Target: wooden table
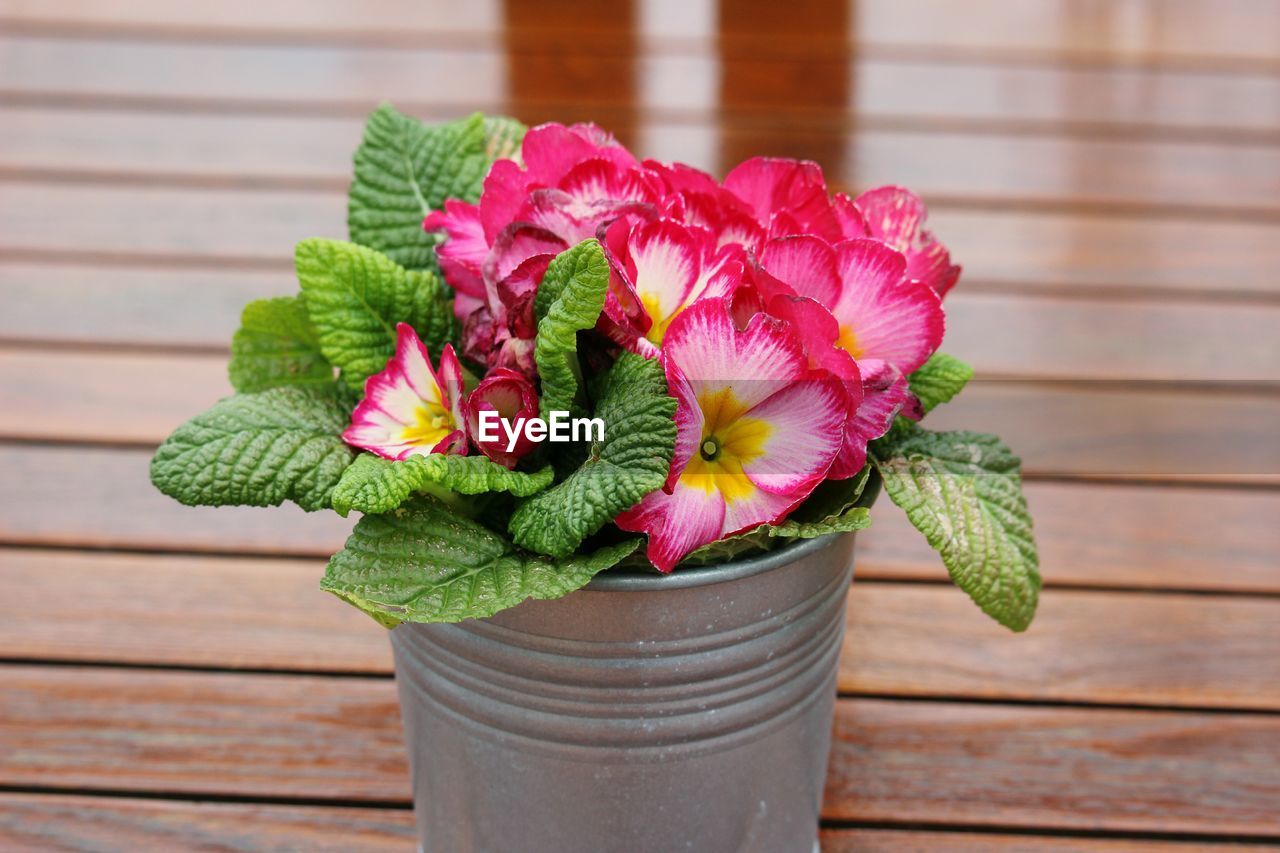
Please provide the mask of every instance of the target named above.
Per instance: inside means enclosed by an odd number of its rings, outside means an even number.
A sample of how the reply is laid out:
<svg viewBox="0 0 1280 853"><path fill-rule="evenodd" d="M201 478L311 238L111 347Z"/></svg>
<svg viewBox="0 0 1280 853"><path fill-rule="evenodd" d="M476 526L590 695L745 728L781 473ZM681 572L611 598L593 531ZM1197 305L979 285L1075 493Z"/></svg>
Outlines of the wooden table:
<svg viewBox="0 0 1280 853"><path fill-rule="evenodd" d="M596 119L644 154L718 170L753 152L816 158L843 189L896 181L920 190L966 275L949 301L948 351L973 361L982 379L934 421L1002 432L1023 455L1047 581L1040 616L1027 635L1011 636L979 614L888 504L860 542L822 836L827 850L1156 850L1280 842L1280 69L1280 3L1273 0L866 0L842 4L641 2L603 4L398 2L0 0L0 684L0 849L412 849L409 792L386 639L381 628L316 589L325 556L343 541L347 522L295 511L187 510L155 493L146 480L150 449L175 425L226 391L225 345L246 299L292 292L291 245L304 236L344 237L344 191L363 116L380 98L439 120L479 107L532 121Z"/></svg>

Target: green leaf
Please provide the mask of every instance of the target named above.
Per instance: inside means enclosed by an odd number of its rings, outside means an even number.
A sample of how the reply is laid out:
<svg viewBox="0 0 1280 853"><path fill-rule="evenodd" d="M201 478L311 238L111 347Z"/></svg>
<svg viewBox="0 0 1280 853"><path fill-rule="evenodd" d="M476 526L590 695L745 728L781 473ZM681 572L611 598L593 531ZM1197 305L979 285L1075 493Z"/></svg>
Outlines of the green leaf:
<svg viewBox="0 0 1280 853"><path fill-rule="evenodd" d="M973 368L963 361L942 353L935 353L928 361L908 377L910 388L920 400L923 410L927 413L938 405L949 401L962 390L974 374Z"/></svg>
<svg viewBox="0 0 1280 853"><path fill-rule="evenodd" d="M483 116L477 113L466 119L437 126L428 126L384 103L367 120L362 142L355 154L355 173L348 198L348 228L351 241L381 251L406 268L419 269L435 267L434 248L440 238L422 231L424 215L441 207L447 198L459 198L473 202L478 200L484 177L492 161L487 152L488 143L503 148L502 134L511 132L505 128L493 128L495 135L487 141Z"/></svg>
<svg viewBox="0 0 1280 853"><path fill-rule="evenodd" d="M531 495L550 485L553 478L553 470L548 466L532 474L510 470L483 456L461 456L449 454L415 455L401 461L392 461L368 453L360 455L344 474L332 496L333 509L345 516L352 509L365 513L385 513L398 507L406 498L430 485L467 495L473 495L496 491L505 491L517 496Z"/></svg>
<svg viewBox="0 0 1280 853"><path fill-rule="evenodd" d="M332 385L335 371L321 352L318 337L302 302L298 297L280 297L249 302L242 311L241 326L233 335L228 372L231 384L238 392L253 392L286 385L320 388Z"/></svg>
<svg viewBox="0 0 1280 853"><path fill-rule="evenodd" d="M522 123L513 118L501 116L486 116L483 121L485 144L485 154L490 163L498 159L511 159L519 161L521 145L527 129ZM478 199L479 191L477 190L476 199L469 198L465 200L472 201Z"/></svg>
<svg viewBox="0 0 1280 853"><path fill-rule="evenodd" d="M682 564L707 565L726 562L750 554L768 551L776 546L775 540L810 539L834 533L850 532L866 528L871 524L868 505L875 495L875 490L865 490L873 468L869 465L852 478L825 481L779 525L763 524L749 530L703 546L685 557Z"/></svg>
<svg viewBox="0 0 1280 853"><path fill-rule="evenodd" d="M452 622L489 616L529 598L557 599L585 585L595 574L616 564L635 550L639 541L635 539L560 561L522 554L503 536L471 520L457 516L448 507L430 498L419 497L388 514L363 516L343 548L330 561L320 587L357 606L388 627L400 622Z"/></svg>
<svg viewBox="0 0 1280 853"><path fill-rule="evenodd" d="M913 525L923 532L932 547L939 552L954 581L989 615L1013 631L1025 630L1034 615L1041 583L1030 515L1021 488L1020 461L997 437L965 431L934 433L915 427L874 444L874 459L889 497L905 510Z"/></svg>
<svg viewBox="0 0 1280 853"><path fill-rule="evenodd" d="M230 505L275 506L290 499L308 511L328 507L332 491L355 453L340 437L350 415L335 394L294 387L280 387L260 392L230 396L179 427L158 449L151 463L151 482L164 493L188 505Z"/></svg>
<svg viewBox="0 0 1280 853"><path fill-rule="evenodd" d="M344 383L359 391L368 376L382 370L395 350L397 322L406 322L415 329L435 360L443 347L455 334L456 324L448 292L434 273L405 269L378 252L352 243L310 238L299 243L295 251L295 263L305 305L316 330L320 349L329 362L341 370Z"/></svg>
<svg viewBox="0 0 1280 853"><path fill-rule="evenodd" d="M579 415L583 409L577 402L581 372L577 357L577 333L594 327L603 308L609 280L609 267L600 244L594 239L589 239L559 254L550 264L535 295L535 310L538 321L535 342L535 358L542 389L541 413L545 419L551 411L566 411Z"/></svg>
<svg viewBox="0 0 1280 853"><path fill-rule="evenodd" d="M509 529L517 544L537 552L559 557L572 553L587 537L664 483L673 456L676 431L674 419L676 400L668 395L665 376L659 362L625 352L602 378L595 416L604 421L604 441L593 443L588 459L562 483L522 501L511 518Z"/></svg>

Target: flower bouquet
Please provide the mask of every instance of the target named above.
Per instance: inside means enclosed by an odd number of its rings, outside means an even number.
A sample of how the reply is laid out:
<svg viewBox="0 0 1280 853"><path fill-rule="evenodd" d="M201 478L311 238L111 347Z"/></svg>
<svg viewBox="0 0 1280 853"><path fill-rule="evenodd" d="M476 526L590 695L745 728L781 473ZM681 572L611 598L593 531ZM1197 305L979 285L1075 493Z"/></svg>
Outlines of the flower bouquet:
<svg viewBox="0 0 1280 853"><path fill-rule="evenodd" d="M150 473L158 489L189 505L297 505L361 515L345 547L331 558L321 585L388 627L414 622L393 633L404 691L405 666L435 667L417 685L441 716L556 744L575 739L556 728L525 730L546 716L654 720L730 707L741 698L741 685L689 708L645 704L660 678L597 683L624 704L604 713L575 675L544 671L553 656L600 662L587 645L618 643L604 658L657 642L643 660L706 652L662 645L695 636L664 618L689 618L719 637L728 618L745 649L766 633L782 633L828 601L816 694L834 671L852 537L832 537L868 526L870 503L881 487L934 547L956 583L1001 624L1022 631L1034 613L1040 580L1017 458L991 435L923 430L920 419L962 390L972 369L938 350L945 332L943 300L961 271L925 227L921 200L898 186L832 196L816 163L766 158L747 160L720 180L689 166L640 160L596 126L548 124L528 130L511 119L480 116L430 127L384 106L371 115L357 153L349 200L349 240L307 239L295 248L299 295L252 302L233 338L229 375L236 393L179 427L156 453ZM789 564L830 563L791 580L736 623L725 611L757 596L749 585L707 601L660 598L725 579L763 584ZM700 740L697 731L636 743L581 728L583 744L626 753ZM492 650L519 631L536 636L518 657L496 663ZM623 592L640 589L653 598L655 626L619 627L648 604ZM830 700L817 704L805 725L829 732ZM485 701L523 714L504 723ZM594 596L607 594L624 609L607 612ZM410 661L412 636L432 652ZM542 677L545 690L506 695ZM787 610L784 598L800 588L808 590ZM455 771L478 764L474 749Z"/></svg>

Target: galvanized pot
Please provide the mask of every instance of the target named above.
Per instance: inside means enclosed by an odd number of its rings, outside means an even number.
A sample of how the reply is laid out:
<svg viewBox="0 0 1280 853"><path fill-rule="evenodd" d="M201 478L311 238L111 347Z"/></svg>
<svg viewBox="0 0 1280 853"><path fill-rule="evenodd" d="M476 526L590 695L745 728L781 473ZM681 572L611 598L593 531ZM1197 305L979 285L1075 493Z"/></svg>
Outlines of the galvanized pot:
<svg viewBox="0 0 1280 853"><path fill-rule="evenodd" d="M808 853L814 849L831 732L837 661L844 628L846 591L852 578L852 534L803 542L759 557L667 575L608 572L562 600L527 602L491 618L452 625L401 624L391 634L412 771L416 820L425 853L600 853L604 851L748 851Z"/></svg>

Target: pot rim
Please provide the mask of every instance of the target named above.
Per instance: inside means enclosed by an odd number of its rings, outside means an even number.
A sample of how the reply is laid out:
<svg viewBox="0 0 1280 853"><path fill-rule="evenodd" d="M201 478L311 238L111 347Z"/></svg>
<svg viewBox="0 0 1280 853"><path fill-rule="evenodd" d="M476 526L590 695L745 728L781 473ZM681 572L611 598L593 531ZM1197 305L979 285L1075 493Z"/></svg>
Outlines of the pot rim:
<svg viewBox="0 0 1280 853"><path fill-rule="evenodd" d="M739 580L775 569L832 545L844 533L832 533L789 544L776 550L719 564L678 569L670 574L663 574L656 571L628 570L604 572L594 577L583 589L600 592L660 592L664 590L685 589Z"/></svg>

